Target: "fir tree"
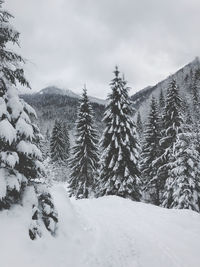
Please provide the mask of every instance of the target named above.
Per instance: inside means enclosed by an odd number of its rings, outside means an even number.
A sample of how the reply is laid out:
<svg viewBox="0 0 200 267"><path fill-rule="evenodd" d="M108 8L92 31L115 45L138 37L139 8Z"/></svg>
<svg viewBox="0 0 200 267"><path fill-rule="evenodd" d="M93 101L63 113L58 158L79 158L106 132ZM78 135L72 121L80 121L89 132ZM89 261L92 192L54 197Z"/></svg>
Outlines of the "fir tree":
<svg viewBox="0 0 200 267"><path fill-rule="evenodd" d="M94 192L96 184L97 171L99 166L98 143L98 136L94 124L93 113L92 108L89 102L86 87L83 90L82 98L80 101L80 106L78 112L76 126L76 135L75 144L72 150L72 154L69 163L71 171L70 175L69 184L69 192L70 196L75 196L77 199L82 198L87 198L91 196Z"/></svg>
<svg viewBox="0 0 200 267"><path fill-rule="evenodd" d="M8 43L18 44L19 33L10 26L9 21L12 15L2 9L3 1L0 1L0 30L1 34L0 43L0 69L1 73L0 78L0 209L9 208L13 204L22 204L24 195L31 187L35 200L38 197L37 190L39 184L41 184L42 179L45 175L44 168L42 162L42 154L38 147L41 136L39 129L31 120L32 116L36 116L34 109L21 99L19 98L16 86L18 83L24 86L30 86L25 77L23 69L21 67L24 62L23 58L7 48ZM44 211L38 207L38 209L41 215ZM33 208L39 203L35 203ZM39 228L37 233L40 233ZM41 218L43 222L45 221Z"/></svg>
<svg viewBox="0 0 200 267"><path fill-rule="evenodd" d="M174 143L176 142L177 134L181 132L181 126L183 122L182 113L181 115L182 107L182 101L180 96L179 95L179 91L175 80L171 80L167 93L165 106L164 113L162 121L163 121L162 126L163 126L162 135L160 142L162 154L158 159L156 162L158 165L158 176L160 177L161 181L161 190L163 190L166 181L169 176L170 165L171 155Z"/></svg>
<svg viewBox="0 0 200 267"><path fill-rule="evenodd" d="M110 84L112 91L108 98L109 98L109 104L107 105L103 120L106 126L101 143L103 153L102 156L102 162L100 179L99 184L99 196L110 195L117 195L126 198L130 198L139 201L140 199L140 174L138 166L138 152L139 146L136 137L136 127L131 117L132 113L132 109L128 93L128 88L125 81L119 77L119 72L117 66L114 72L115 76Z"/></svg>
<svg viewBox="0 0 200 267"><path fill-rule="evenodd" d="M157 159L161 153L161 150L159 142L161 137L160 130L160 119L158 111L158 106L156 101L154 97L153 96L151 102L150 106L150 110L144 132L144 138L142 150L141 161L141 169L143 181L145 187L145 191L150 195L150 201L154 204L159 205L160 203L160 180L157 174L157 169L158 167L156 163Z"/></svg>
<svg viewBox="0 0 200 267"><path fill-rule="evenodd" d="M194 144L191 140L191 133L188 132L179 134L173 150L173 159L171 163L170 169L170 173L169 177L166 182L164 195L163 196L164 202L163 200L162 206L169 208L188 209L194 210L199 212L200 196L200 156Z"/></svg>
<svg viewBox="0 0 200 267"><path fill-rule="evenodd" d="M65 163L66 157L66 156L65 149L66 151L65 142L65 138L63 129L63 125L61 121L57 120L56 120L53 127L52 134L50 142L50 149L52 162L60 164Z"/></svg>
<svg viewBox="0 0 200 267"><path fill-rule="evenodd" d="M163 129L164 129L164 125L163 122L164 124L163 120L164 121L163 117L164 119L165 102L165 98L163 92L163 90L161 89L159 97L158 105L158 109L160 118L160 128Z"/></svg>
<svg viewBox="0 0 200 267"><path fill-rule="evenodd" d="M50 157L50 142L51 136L49 128L47 128L45 136L46 144L46 157Z"/></svg>
<svg viewBox="0 0 200 267"><path fill-rule="evenodd" d="M51 162L53 169L53 175L50 176L55 178L52 179L59 181L66 181L67 179L67 169L69 154L69 137L68 132L67 125L61 121L56 120L54 125L50 142Z"/></svg>
<svg viewBox="0 0 200 267"><path fill-rule="evenodd" d="M65 152L64 150L66 160L68 160L70 152L70 144L69 133L68 126L66 122L63 122L62 128L63 127L64 142Z"/></svg>
<svg viewBox="0 0 200 267"><path fill-rule="evenodd" d="M187 132L187 128L190 131L192 131L193 125L192 112L191 105L189 104L187 99L186 98L182 98L182 114L184 114L183 119L185 129Z"/></svg>
<svg viewBox="0 0 200 267"><path fill-rule="evenodd" d="M198 90L197 81L197 80L194 76L193 78L191 88L192 100L193 104L194 118L195 122L198 122L199 121L200 113L200 101L199 101L200 99Z"/></svg>
<svg viewBox="0 0 200 267"><path fill-rule="evenodd" d="M137 132L139 136L139 140L141 141L143 136L143 125L140 113L138 110L136 125Z"/></svg>
<svg viewBox="0 0 200 267"><path fill-rule="evenodd" d="M165 104L165 100L163 92L163 90L161 89L159 97L159 107L160 111L164 110Z"/></svg>
<svg viewBox="0 0 200 267"><path fill-rule="evenodd" d="M0 81L0 97L2 97L7 93L8 89L8 85L13 85L15 86L18 82L22 85L25 86L30 87L29 84L24 75L24 71L21 67L22 64L26 62L24 60L21 56L7 48L8 44L11 43L14 45L19 45L19 32L14 29L10 24L10 19L14 17L7 11L3 10L2 6L4 2L3 0L0 0L0 30L1 34L0 43L0 68L1 72Z"/></svg>
<svg viewBox="0 0 200 267"><path fill-rule="evenodd" d="M43 158L44 160L48 158L49 156L50 158L50 138L51 138L49 129L47 129L45 135L44 135L42 139L41 137L40 144L40 148L42 152Z"/></svg>
<svg viewBox="0 0 200 267"><path fill-rule="evenodd" d="M199 133L200 127L199 123L200 119L200 98L198 90L197 82L197 78L196 75L194 75L191 86L192 104L192 113L193 127L194 137L196 140L196 145L199 152L200 154L200 135Z"/></svg>
<svg viewBox="0 0 200 267"><path fill-rule="evenodd" d="M18 92L16 86L17 82L25 86L29 86L29 84L24 76L24 71L19 67L24 61L22 57L11 51L7 48L8 43L18 44L19 33L10 26L9 21L12 15L2 9L3 1L0 1L0 30L1 34L0 43L0 68L1 72L0 83L0 169L1 175L0 182L1 186L0 195L0 209L5 208L9 208L11 204L19 202L25 187L29 184L36 178L43 174L43 170L41 162L41 153L37 146L40 135L39 129L30 120L29 115L36 116L35 111L26 103L18 97Z"/></svg>

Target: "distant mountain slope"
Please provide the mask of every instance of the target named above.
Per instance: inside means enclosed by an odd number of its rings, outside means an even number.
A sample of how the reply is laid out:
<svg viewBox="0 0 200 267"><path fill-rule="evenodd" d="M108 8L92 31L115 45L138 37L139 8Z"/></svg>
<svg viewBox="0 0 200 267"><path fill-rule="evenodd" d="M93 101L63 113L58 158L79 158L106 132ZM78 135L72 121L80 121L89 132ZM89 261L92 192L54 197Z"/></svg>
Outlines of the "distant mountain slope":
<svg viewBox="0 0 200 267"><path fill-rule="evenodd" d="M80 95L75 93L71 90L67 89L62 89L55 86L50 86L43 89L36 93L34 94L39 95L63 95L71 97L80 99ZM95 97L89 96L90 101L94 103L98 103L99 104L104 105L106 104L106 100L97 98Z"/></svg>
<svg viewBox="0 0 200 267"><path fill-rule="evenodd" d="M48 86L50 87L47 87L43 89L36 93L37 95L40 94L38 95L50 94L65 95L69 96L70 97L79 98L81 97L77 94L76 94L72 91L68 89L61 89L57 87L53 86Z"/></svg>
<svg viewBox="0 0 200 267"><path fill-rule="evenodd" d="M61 89L53 86L42 89L38 93L21 95L22 98L35 108L38 115L39 121L39 125L43 133L45 132L47 128L53 129L52 128L55 119L61 119L67 121L72 128L76 119L76 115L78 104L80 97L79 95L70 90ZM150 104L150 100L153 94L158 99L161 89L165 95L171 79L174 78L179 86L181 94L188 99L191 99L190 92L192 78L195 74L198 79L198 84L200 88L200 62L199 58L197 58L182 68L172 75L168 77L154 86L149 86L141 90L132 96L131 97L135 110L140 112L143 120L146 119L148 112ZM94 109L95 117L100 133L103 128L101 122L105 108L106 100L99 99L94 97L89 97Z"/></svg>
<svg viewBox="0 0 200 267"><path fill-rule="evenodd" d="M32 106L33 106L36 111L38 116L38 120L37 122L43 134L46 132L47 128L51 130L56 119L60 119L67 122L70 128L73 128L76 118L77 114L77 110L79 103L79 98L72 97L67 95L59 94L48 93L44 93L28 94L20 95L24 100ZM102 122L101 122L105 107L106 106L96 103L92 103L94 111L96 123L100 131L102 131Z"/></svg>
<svg viewBox="0 0 200 267"><path fill-rule="evenodd" d="M143 89L138 92L131 97L132 100L137 111L139 110L143 119L145 119L149 109L149 103L152 96L153 95L157 98L158 98L161 90L162 89L164 94L166 94L167 89L170 82L172 78L176 80L178 85L179 86L181 95L187 98L188 99L190 99L190 90L192 82L192 79L195 74L198 79L198 84L200 87L200 62L199 58L194 58L196 59L182 68L172 75L171 75L164 80L160 82L154 86L150 86Z"/></svg>

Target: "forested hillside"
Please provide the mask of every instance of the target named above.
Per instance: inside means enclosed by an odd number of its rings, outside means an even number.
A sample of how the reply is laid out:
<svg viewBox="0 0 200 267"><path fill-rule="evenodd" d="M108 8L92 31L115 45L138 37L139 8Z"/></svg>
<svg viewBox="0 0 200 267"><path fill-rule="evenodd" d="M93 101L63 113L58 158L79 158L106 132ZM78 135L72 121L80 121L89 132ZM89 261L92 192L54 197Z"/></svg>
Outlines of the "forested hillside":
<svg viewBox="0 0 200 267"><path fill-rule="evenodd" d="M187 99L190 103L191 99L191 89L193 81L193 78L195 75L196 79L198 88L200 85L200 61L198 57L196 57L193 61L182 68L162 81L153 86L149 86L139 91L132 96L131 99L133 102L135 109L140 112L142 118L145 119L149 110L150 102L152 95L155 97L159 97L160 91L162 90L164 95L166 95L168 86L171 80L174 79L177 83L180 89L180 93L182 97Z"/></svg>
<svg viewBox="0 0 200 267"><path fill-rule="evenodd" d="M64 121L67 122L70 128L73 128L77 117L77 109L79 105L79 99L71 97L66 95L52 94L26 94L21 96L25 101L35 108L38 116L38 123L42 133L45 133L47 129L52 130L54 122L57 118ZM99 130L102 130L102 119L105 106L97 103L91 103L94 110L95 115L95 119Z"/></svg>

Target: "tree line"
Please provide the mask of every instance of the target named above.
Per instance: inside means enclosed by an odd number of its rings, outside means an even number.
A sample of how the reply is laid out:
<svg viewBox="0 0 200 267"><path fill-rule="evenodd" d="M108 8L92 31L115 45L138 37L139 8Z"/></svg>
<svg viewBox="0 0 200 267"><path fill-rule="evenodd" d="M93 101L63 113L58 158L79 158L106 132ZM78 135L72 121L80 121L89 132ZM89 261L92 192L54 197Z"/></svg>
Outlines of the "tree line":
<svg viewBox="0 0 200 267"><path fill-rule="evenodd" d="M199 125L200 111L197 78L194 76L191 88L191 99L190 103L181 97L179 91L176 81L172 79L168 86L166 95L164 95L162 89L158 100L152 96L147 119L143 123L139 112L135 123L132 118L133 110L128 93L129 89L125 80L120 75L117 66L114 72L114 77L110 84L111 92L108 96L109 101L105 111L103 120L105 127L101 140L97 133L93 117L93 112L90 104L88 100L86 88L84 89L78 112L78 118L76 124L75 144L72 149L68 161L71 171L69 181L69 194L78 198L86 198L94 196L116 195L138 201L145 201L157 205L169 208L184 208L199 211L200 203L200 172L199 158L200 154L199 137Z"/></svg>

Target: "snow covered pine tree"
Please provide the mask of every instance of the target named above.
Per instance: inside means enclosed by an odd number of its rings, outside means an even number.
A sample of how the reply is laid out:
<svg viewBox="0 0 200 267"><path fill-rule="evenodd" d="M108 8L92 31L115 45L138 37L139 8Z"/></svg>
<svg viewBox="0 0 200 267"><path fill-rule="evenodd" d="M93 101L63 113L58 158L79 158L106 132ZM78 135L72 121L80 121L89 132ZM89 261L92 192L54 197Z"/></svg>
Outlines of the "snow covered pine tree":
<svg viewBox="0 0 200 267"><path fill-rule="evenodd" d="M143 122L142 121L140 112L139 111L137 115L136 126L137 132L139 137L139 141L141 142L143 137Z"/></svg>
<svg viewBox="0 0 200 267"><path fill-rule="evenodd" d="M170 176L166 182L166 190L164 193L164 197L163 206L168 208L189 209L199 212L200 208L200 156L195 144L192 140L191 132L186 132L178 134L176 143L175 143L173 151L173 160L171 164Z"/></svg>
<svg viewBox="0 0 200 267"><path fill-rule="evenodd" d="M57 180L66 181L67 177L67 165L68 161L70 144L69 143L69 135L66 123L62 122L63 121L56 120L54 125L50 142L51 162L53 165L53 172L55 177L53 179Z"/></svg>
<svg viewBox="0 0 200 267"><path fill-rule="evenodd" d="M159 145L161 135L160 134L160 118L158 112L158 106L156 101L154 97L153 96L151 102L150 106L150 110L145 127L144 132L144 138L142 147L141 162L141 173L143 181L145 191L150 197L149 201L154 204L159 205L160 203L160 182L159 178L157 174L157 164L155 164L156 159L157 159L161 152L160 143Z"/></svg>
<svg viewBox="0 0 200 267"><path fill-rule="evenodd" d="M165 191L163 197L163 206L170 208L187 209L195 210L199 212L200 208L200 159L198 137L197 125L195 121L192 124L192 119L190 115L190 109L186 99L182 102L182 114L178 115L182 118L181 129L177 135L176 140L173 146L172 155L172 159L170 163L169 176L166 183ZM193 104L199 105L198 104L197 98L197 92L193 92L193 96L196 96L192 101L197 102ZM195 115L193 116L198 116L198 107L193 107L195 111Z"/></svg>
<svg viewBox="0 0 200 267"><path fill-rule="evenodd" d="M77 199L82 198L87 198L93 195L95 190L97 174L98 169L99 165L98 142L98 136L94 125L92 108L89 102L86 87L83 90L82 98L80 101L80 106L78 112L78 116L76 124L76 135L75 144L72 150L72 153L69 165L71 170L69 182L69 192L70 196L75 196Z"/></svg>
<svg viewBox="0 0 200 267"><path fill-rule="evenodd" d="M165 100L163 92L163 90L161 89L159 97L159 111L162 112L163 112L165 105Z"/></svg>
<svg viewBox="0 0 200 267"><path fill-rule="evenodd" d="M50 137L51 139L50 131L51 130L47 129L45 134L41 140L40 141L40 150L42 151L43 159L45 160L49 158L50 156Z"/></svg>
<svg viewBox="0 0 200 267"><path fill-rule="evenodd" d="M69 158L70 152L70 146L69 131L68 126L66 122L63 122L62 126L63 130L65 147L65 157L68 161Z"/></svg>
<svg viewBox="0 0 200 267"><path fill-rule="evenodd" d="M7 49L7 44L9 43L18 44L19 33L9 24L9 19L13 16L2 9L3 1L0 1L0 30L1 34L0 43L0 121L0 209L10 208L12 204L22 203L22 198L27 188L30 187L36 186L35 179L41 178L44 174L41 151L37 147L40 137L40 132L37 126L31 122L29 116L36 116L36 114L32 107L19 98L16 86L17 82L24 86L30 86L24 76L24 72L20 65L25 62L22 57Z"/></svg>
<svg viewBox="0 0 200 267"><path fill-rule="evenodd" d="M200 126L200 100L198 84L198 75L193 75L192 80L191 88L192 106L192 114L193 126L193 130L195 134L196 144L196 146L200 154L200 132L199 134Z"/></svg>
<svg viewBox="0 0 200 267"><path fill-rule="evenodd" d="M110 83L112 91L110 95L108 96L109 100L104 116L103 120L106 125L101 142L102 150L102 163L99 183L98 196L111 195L115 195L139 201L141 196L140 189L141 182L140 179L140 174L138 166L138 150L139 148L136 136L136 127L131 118L132 112L131 103L128 94L128 88L125 81L119 75L117 66L114 72L115 76L111 83Z"/></svg>
<svg viewBox="0 0 200 267"><path fill-rule="evenodd" d="M164 189L164 194L162 197L162 202L165 207L168 207L170 200L166 202L166 198L169 192L167 192L169 189L168 183L170 183L170 177L171 163L173 160L173 148L175 143L177 139L177 135L182 132L183 119L181 114L182 108L182 100L179 95L179 91L175 80L171 80L167 93L164 113L163 120L163 126L164 128L162 132L162 136L160 142L162 153L157 162L158 166L158 177L160 177L161 183L160 182L161 187L160 190L163 191Z"/></svg>

